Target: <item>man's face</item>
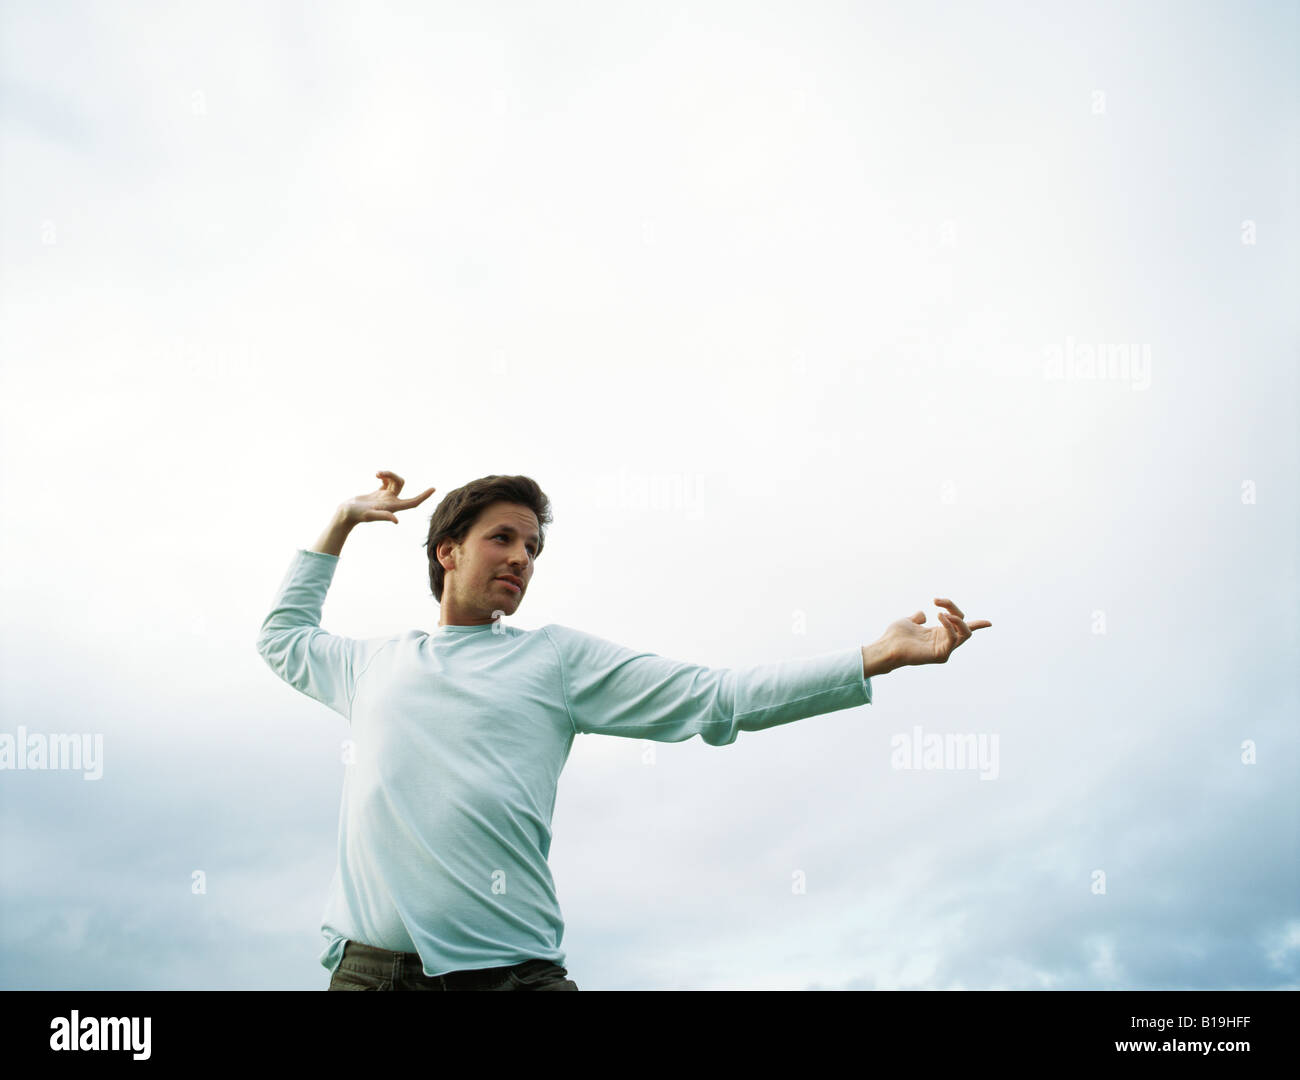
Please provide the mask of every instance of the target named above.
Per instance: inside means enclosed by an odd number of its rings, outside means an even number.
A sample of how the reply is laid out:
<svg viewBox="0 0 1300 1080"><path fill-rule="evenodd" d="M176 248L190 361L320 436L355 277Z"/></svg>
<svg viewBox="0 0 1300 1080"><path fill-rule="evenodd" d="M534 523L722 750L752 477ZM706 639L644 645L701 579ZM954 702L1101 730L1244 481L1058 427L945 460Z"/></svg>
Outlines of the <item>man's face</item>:
<svg viewBox="0 0 1300 1080"><path fill-rule="evenodd" d="M495 617L513 615L527 590L532 575L539 542L539 528L536 515L526 506L501 500L484 508L460 545L446 539L439 545L438 554L445 572L439 625L476 625L493 622ZM517 589L502 579L503 575L518 578Z"/></svg>

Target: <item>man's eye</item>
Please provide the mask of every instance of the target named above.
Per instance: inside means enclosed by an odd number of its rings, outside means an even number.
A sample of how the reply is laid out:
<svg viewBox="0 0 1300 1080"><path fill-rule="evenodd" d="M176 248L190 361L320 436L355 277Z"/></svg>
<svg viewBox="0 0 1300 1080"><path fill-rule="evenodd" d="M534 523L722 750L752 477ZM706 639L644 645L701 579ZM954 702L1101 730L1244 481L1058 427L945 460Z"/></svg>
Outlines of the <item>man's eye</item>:
<svg viewBox="0 0 1300 1080"><path fill-rule="evenodd" d="M530 546L527 549L531 555L535 557L536 549ZM499 538L503 537L508 540L508 535L503 533L501 534L496 534L495 538Z"/></svg>

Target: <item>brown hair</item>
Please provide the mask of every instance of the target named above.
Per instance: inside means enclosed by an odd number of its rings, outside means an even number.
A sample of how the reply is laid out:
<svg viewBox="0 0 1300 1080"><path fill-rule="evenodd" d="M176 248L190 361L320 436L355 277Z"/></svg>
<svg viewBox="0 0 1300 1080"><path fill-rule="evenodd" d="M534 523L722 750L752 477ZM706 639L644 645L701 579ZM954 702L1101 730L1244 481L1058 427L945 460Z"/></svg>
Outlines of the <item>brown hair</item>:
<svg viewBox="0 0 1300 1080"><path fill-rule="evenodd" d="M437 557L437 548L442 541L449 538L461 544L484 508L497 501L508 501L524 505L531 509L538 519L539 535L536 557L540 556L545 544L545 527L553 521L549 500L536 482L528 476L489 475L468 483L444 496L431 516L426 547L428 557L430 586L434 598L441 602L445 571Z"/></svg>

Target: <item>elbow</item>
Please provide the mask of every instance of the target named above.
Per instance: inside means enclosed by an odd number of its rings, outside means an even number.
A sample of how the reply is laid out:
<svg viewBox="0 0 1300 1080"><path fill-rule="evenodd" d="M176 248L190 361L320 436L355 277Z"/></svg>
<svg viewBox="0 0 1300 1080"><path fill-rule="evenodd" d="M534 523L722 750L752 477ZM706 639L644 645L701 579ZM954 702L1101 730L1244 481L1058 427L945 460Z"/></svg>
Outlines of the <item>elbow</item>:
<svg viewBox="0 0 1300 1080"><path fill-rule="evenodd" d="M279 637L275 631L269 630L263 627L256 640L256 649L258 654L265 659L269 659L269 655L274 648Z"/></svg>

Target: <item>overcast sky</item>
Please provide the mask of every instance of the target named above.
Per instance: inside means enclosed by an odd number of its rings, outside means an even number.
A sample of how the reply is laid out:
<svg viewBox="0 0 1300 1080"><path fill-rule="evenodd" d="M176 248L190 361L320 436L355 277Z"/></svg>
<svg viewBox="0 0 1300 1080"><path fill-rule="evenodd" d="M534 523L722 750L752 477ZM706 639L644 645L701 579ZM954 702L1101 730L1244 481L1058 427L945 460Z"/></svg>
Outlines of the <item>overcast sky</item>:
<svg viewBox="0 0 1300 1080"><path fill-rule="evenodd" d="M872 704L742 736L728 747L579 736L559 787L551 862L566 924L567 969L580 988L1300 988L1297 760L1297 304L1297 7L1278 3L719 3L7 3L0 5L0 711L0 732L101 736L101 778L66 769L0 771L0 987L324 989L319 922L334 864L344 719L277 680L253 648L294 550L312 545L334 507L390 468L435 496L397 525L364 525L349 538L323 612L325 629L360 638L437 625L422 542L438 499L492 472L532 475L556 514L517 626L559 623L680 660L735 667L864 644L938 596L991 623L946 663L877 677ZM998 768L898 769L894 746L919 734L983 738Z"/></svg>

